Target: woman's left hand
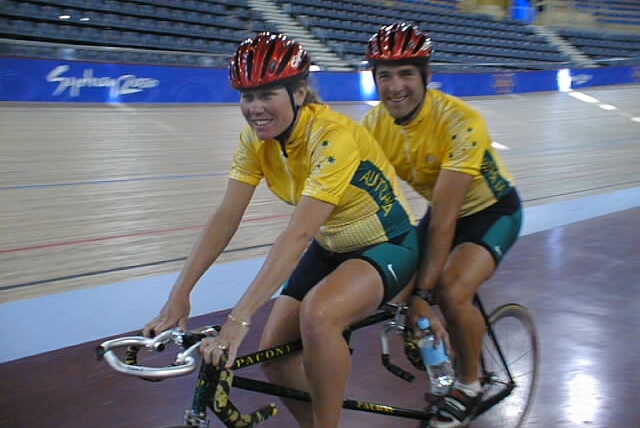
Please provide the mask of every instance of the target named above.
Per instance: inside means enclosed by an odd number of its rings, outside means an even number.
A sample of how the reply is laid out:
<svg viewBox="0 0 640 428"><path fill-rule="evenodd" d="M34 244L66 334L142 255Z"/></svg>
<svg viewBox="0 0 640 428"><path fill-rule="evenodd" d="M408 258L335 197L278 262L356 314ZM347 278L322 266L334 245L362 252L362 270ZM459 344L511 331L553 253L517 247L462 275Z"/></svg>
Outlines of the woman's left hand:
<svg viewBox="0 0 640 428"><path fill-rule="evenodd" d="M200 347L200 351L206 363L211 364L216 366L220 364L223 356L226 355L226 361L225 368L231 368L234 362L241 344L249 330L249 326L228 320L223 326L218 334L214 337L208 337L202 340Z"/></svg>

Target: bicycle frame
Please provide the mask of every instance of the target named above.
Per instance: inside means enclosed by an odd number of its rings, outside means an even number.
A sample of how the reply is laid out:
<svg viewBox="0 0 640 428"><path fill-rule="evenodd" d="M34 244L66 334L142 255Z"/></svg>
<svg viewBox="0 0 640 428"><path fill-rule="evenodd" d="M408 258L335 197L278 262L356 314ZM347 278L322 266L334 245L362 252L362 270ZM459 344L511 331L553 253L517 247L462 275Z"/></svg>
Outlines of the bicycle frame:
<svg viewBox="0 0 640 428"><path fill-rule="evenodd" d="M507 374L509 379L509 382L501 392L481 402L476 411L475 417L479 416L491 408L510 395L515 387L515 383L513 376L493 328L490 322L488 313L486 311L477 293L473 302L482 315L488 334L496 349L502 366ZM483 357L481 354L481 368L483 375L482 383L485 384L491 381L490 377L491 375L488 371Z"/></svg>
<svg viewBox="0 0 640 428"><path fill-rule="evenodd" d="M310 401L310 395L303 391L277 385L256 379L238 376L233 373L239 369L274 360L302 350L302 342L298 340L237 357L230 369L200 363L200 369L191 408L185 415L185 422L190 426L208 428L207 407L227 426L235 428L254 426L278 413L274 404L270 404L248 414L242 414L230 400L231 387L302 401ZM97 348L98 359L105 358L113 368L120 372L150 380L159 380L167 377L183 375L195 371L197 352L200 340L206 336L218 333L220 326L213 326L199 333L166 332L153 339L136 337L117 339L105 342ZM365 327L391 320L382 331L382 363L387 370L407 381L413 380L413 375L390 362L386 335L390 330L404 331L405 327L402 319L406 305L388 305L361 321L354 324L343 334L348 342L353 332ZM432 406L420 410L404 408L381 403L351 399L344 399L342 408L353 410L425 421L429 420L436 412ZM138 366L136 356L141 344L151 350L161 351L170 340L187 349L179 354L172 368L156 369ZM509 382L501 392L483 401L476 415L480 415L508 396L516 385L480 299L476 295L474 302L482 314L490 338L498 351L501 363L508 374ZM111 347L128 346L124 365L117 358L110 353ZM491 373L487 372L484 360L482 360L483 382L491 382Z"/></svg>
<svg viewBox="0 0 640 428"><path fill-rule="evenodd" d="M301 350L303 345L299 340L237 357L231 369L223 369L209 365L202 364L196 385L192 407L187 413L186 421L207 427L206 416L206 408L210 408L227 427L236 427L253 426L276 414L275 406L271 404L248 414L241 414L229 398L231 387L302 401L310 401L310 395L303 391L277 385L259 380L235 375L234 371L250 366L277 359ZM353 410L426 421L434 415L432 411L409 409L375 402L352 399L344 399L343 408ZM345 338L349 340L352 333L359 329L392 319L398 315L386 309L381 310L352 326L345 332ZM383 354L383 364L390 371L408 381L412 380L413 376L392 364L387 354Z"/></svg>

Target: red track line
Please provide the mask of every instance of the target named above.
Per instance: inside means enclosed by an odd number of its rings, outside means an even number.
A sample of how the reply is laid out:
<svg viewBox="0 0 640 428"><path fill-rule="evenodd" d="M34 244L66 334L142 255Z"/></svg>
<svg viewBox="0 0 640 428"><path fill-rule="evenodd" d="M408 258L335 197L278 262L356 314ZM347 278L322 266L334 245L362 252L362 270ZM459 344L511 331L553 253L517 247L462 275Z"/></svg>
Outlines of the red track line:
<svg viewBox="0 0 640 428"><path fill-rule="evenodd" d="M130 238L135 237L164 234L194 229L199 229L203 227L203 225L194 225L177 228L163 229L146 231L127 234L83 239L53 243L43 244L21 247L5 249L0 249L0 254L5 254L21 252L34 250L43 249L91 243L115 239ZM277 219L279 218L288 217L288 214L253 218L244 220L246 222ZM411 198L407 198L408 200L419 199L415 197Z"/></svg>
<svg viewBox="0 0 640 428"><path fill-rule="evenodd" d="M193 225L176 228L145 231L119 235L82 239L52 243L5 249L0 249L0 254L4 254L21 252L42 249L47 249L51 248L91 243L115 239L129 238L152 235L157 235L195 229L200 229L205 225ZM248 222L266 220L271 220L284 217L288 217L288 215L274 215L276 216L271 216L247 219L244 221Z"/></svg>

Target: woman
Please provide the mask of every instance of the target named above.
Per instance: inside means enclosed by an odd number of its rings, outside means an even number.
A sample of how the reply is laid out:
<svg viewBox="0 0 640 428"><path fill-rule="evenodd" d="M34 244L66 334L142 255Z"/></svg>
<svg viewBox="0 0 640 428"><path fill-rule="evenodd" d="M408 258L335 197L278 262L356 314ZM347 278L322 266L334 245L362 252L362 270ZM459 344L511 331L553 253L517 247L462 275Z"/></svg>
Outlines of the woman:
<svg viewBox="0 0 640 428"><path fill-rule="evenodd" d="M348 325L364 317L402 290L415 272L418 254L417 241L412 215L397 184L394 170L373 138L359 124L321 104L306 83L311 59L301 45L281 34L262 33L241 43L231 60L229 70L231 85L241 93L240 108L248 124L240 136L240 145L235 153L225 196L200 236L158 317L145 326L145 335L152 335L177 325L185 329L190 309L189 295L199 278L217 258L233 236L257 186L263 177L274 194L285 202L296 206L286 228L275 241L261 269L229 315L218 336L202 341L201 352L207 363L218 364L223 354L227 356L227 368L232 365L240 345L251 325L251 317L285 283L282 293L276 300L263 332L260 347L265 348L300 338L305 349L301 354L265 365L265 373L272 382L309 391L312 398L311 412L307 403L285 402L302 427L337 428L351 363L349 349L341 333Z"/></svg>

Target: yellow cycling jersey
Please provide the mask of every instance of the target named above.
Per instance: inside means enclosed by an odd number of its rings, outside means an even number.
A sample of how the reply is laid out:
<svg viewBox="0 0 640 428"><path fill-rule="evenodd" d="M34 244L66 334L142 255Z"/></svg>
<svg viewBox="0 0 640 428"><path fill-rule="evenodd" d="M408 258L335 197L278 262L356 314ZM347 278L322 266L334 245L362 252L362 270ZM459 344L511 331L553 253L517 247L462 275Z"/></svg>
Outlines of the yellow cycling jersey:
<svg viewBox="0 0 640 428"><path fill-rule="evenodd" d="M249 125L240 134L240 144L234 156L229 178L257 187L264 176L267 185L277 197L289 204L296 205L303 195L335 205L335 209L320 230L316 238L320 245L330 251L342 253L355 250L400 236L410 230L414 220L407 202L399 187L394 169L373 137L357 122L320 104L309 104L300 109L298 120L286 145L282 145L276 140L260 140Z"/></svg>
<svg viewBox="0 0 640 428"><path fill-rule="evenodd" d="M364 116L362 123L376 138L395 168L398 175L427 200L431 200L435 184L441 170L451 170L474 176L471 186L467 192L459 215L463 217L477 212L491 205L511 190L513 186L513 179L492 146L492 141L485 121L480 113L461 100L437 90L428 89L424 104L417 117L405 126L397 125L382 103L372 109Z"/></svg>

